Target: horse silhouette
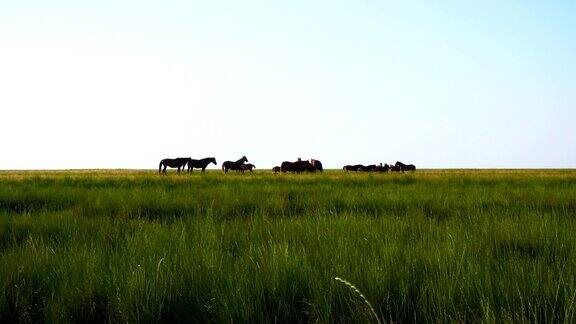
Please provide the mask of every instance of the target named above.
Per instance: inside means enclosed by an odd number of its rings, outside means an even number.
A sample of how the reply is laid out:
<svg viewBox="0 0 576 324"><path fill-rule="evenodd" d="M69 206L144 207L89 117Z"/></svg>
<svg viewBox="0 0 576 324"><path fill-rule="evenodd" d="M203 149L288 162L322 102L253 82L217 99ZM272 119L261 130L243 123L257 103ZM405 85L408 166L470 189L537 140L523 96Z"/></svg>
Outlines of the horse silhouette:
<svg viewBox="0 0 576 324"><path fill-rule="evenodd" d="M272 171L275 173L281 172L281 168L280 166L276 166L272 168Z"/></svg>
<svg viewBox="0 0 576 324"><path fill-rule="evenodd" d="M343 167L343 170L348 171L358 171L361 167L365 167L363 165L359 164L355 165L347 165Z"/></svg>
<svg viewBox="0 0 576 324"><path fill-rule="evenodd" d="M399 161L397 161L395 165L397 167L399 167L402 172L407 171L415 171L416 169L415 165L411 164L405 164Z"/></svg>
<svg viewBox="0 0 576 324"><path fill-rule="evenodd" d="M376 170L374 171L379 172L388 172L390 170L390 166L387 164L382 165L382 163L380 163L377 167L376 165Z"/></svg>
<svg viewBox="0 0 576 324"><path fill-rule="evenodd" d="M198 160L194 159L190 159L187 163L188 168L188 172L193 172L193 169L196 168L202 169L202 172L205 172L205 170L210 163L212 163L215 165L217 165L216 159L213 157L210 157Z"/></svg>
<svg viewBox="0 0 576 324"><path fill-rule="evenodd" d="M298 173L308 171L312 172L316 171L315 167L308 161L304 161L300 158L297 158L299 159L295 162L286 161L282 162L281 167L281 172L285 173L286 172L294 172Z"/></svg>
<svg viewBox="0 0 576 324"><path fill-rule="evenodd" d="M159 173L163 173L166 174L166 171L167 167L173 168L177 168L179 174L182 168L183 171L186 165L191 159L192 158L176 158L174 159L164 159L160 161L159 166Z"/></svg>
<svg viewBox="0 0 576 324"><path fill-rule="evenodd" d="M371 172L376 171L376 165L372 164L373 165L363 166L362 164L358 170L358 171Z"/></svg>
<svg viewBox="0 0 576 324"><path fill-rule="evenodd" d="M312 159L311 158L310 163L314 169L314 171L323 171L323 167L321 162L318 160Z"/></svg>
<svg viewBox="0 0 576 324"><path fill-rule="evenodd" d="M252 171L255 167L255 165L250 163L246 163L248 164L242 164L242 168L241 172L243 172L247 170L249 170L251 173Z"/></svg>
<svg viewBox="0 0 576 324"><path fill-rule="evenodd" d="M238 171L242 171L242 167L243 163L248 162L248 160L245 155L242 158L236 161L225 161L222 165L222 169L226 174L229 170Z"/></svg>

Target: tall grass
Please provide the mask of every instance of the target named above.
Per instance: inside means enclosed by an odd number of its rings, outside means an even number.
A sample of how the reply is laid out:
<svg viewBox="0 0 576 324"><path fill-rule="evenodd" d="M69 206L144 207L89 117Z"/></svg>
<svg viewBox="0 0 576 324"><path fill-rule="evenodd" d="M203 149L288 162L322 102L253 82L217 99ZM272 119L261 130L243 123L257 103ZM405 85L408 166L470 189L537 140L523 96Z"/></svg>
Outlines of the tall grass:
<svg viewBox="0 0 576 324"><path fill-rule="evenodd" d="M313 175L233 174L223 175L212 171L205 174L159 176L151 172L103 171L77 172L0 172L0 322L94 322L111 321L250 322L340 322L376 320L361 299L334 277L341 277L354 284L370 304L380 321L459 322L465 321L512 322L574 321L576 317L576 172L567 170L487 171L424 171L413 174L350 174L334 171Z"/></svg>

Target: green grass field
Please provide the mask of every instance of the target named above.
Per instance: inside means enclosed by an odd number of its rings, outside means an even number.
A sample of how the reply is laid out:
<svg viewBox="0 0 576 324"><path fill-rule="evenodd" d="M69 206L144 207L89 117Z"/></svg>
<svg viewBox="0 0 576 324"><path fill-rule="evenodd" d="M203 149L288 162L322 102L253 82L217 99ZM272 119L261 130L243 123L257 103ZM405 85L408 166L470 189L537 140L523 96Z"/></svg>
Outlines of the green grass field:
<svg viewBox="0 0 576 324"><path fill-rule="evenodd" d="M356 286L371 304L380 322L527 322L576 321L576 170L463 171L423 170L412 174L357 174L331 170L322 174L275 175L270 172L225 175L215 171L204 174L160 176L151 171L0 172L0 322L145 322L168 321L197 322L373 322L377 320L365 301L347 285L333 278L339 277Z"/></svg>

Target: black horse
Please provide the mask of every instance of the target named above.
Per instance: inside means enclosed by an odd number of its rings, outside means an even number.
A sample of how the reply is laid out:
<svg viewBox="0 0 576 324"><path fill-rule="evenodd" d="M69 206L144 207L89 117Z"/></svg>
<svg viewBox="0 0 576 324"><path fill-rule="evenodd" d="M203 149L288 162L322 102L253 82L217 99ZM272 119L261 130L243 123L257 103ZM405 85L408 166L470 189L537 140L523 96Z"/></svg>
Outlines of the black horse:
<svg viewBox="0 0 576 324"><path fill-rule="evenodd" d="M252 171L255 167L255 165L250 163L246 163L248 164L242 164L242 168L241 172L243 172L247 170L251 172L252 172Z"/></svg>
<svg viewBox="0 0 576 324"><path fill-rule="evenodd" d="M236 161L225 161L222 165L222 169L226 174L229 170L238 171L242 171L242 167L243 163L248 162L248 160L245 155L242 158Z"/></svg>
<svg viewBox="0 0 576 324"><path fill-rule="evenodd" d="M363 165L357 170L359 171L368 172L372 172L376 171L376 165L372 164L374 165L363 166Z"/></svg>
<svg viewBox="0 0 576 324"><path fill-rule="evenodd" d="M390 166L387 164L382 165L382 163L380 163L377 167L376 165L376 170L374 171L379 172L388 172L390 170Z"/></svg>
<svg viewBox="0 0 576 324"><path fill-rule="evenodd" d="M213 157L208 157L210 158L206 158L198 160L194 159L190 159L187 163L188 167L188 172L193 172L193 169L196 168L202 169L203 173L207 167L211 162L215 165L217 165L216 159Z"/></svg>
<svg viewBox="0 0 576 324"><path fill-rule="evenodd" d="M173 168L178 168L178 172L179 174L182 168L183 171L186 165L191 159L192 158L176 158L174 159L164 159L160 161L159 168L159 173L163 173L166 174L166 168L168 167Z"/></svg>
<svg viewBox="0 0 576 324"><path fill-rule="evenodd" d="M310 162L310 163L314 169L314 171L323 171L323 167L321 162L320 161L315 159L311 159Z"/></svg>
<svg viewBox="0 0 576 324"><path fill-rule="evenodd" d="M316 168L308 161L304 161L300 159L302 158L298 158L297 162L283 161L280 168L282 173L289 172L294 172L298 173L308 171L312 172L316 171Z"/></svg>
<svg viewBox="0 0 576 324"><path fill-rule="evenodd" d="M357 171L362 167L364 166L359 164L358 164L356 165L347 165L343 167L343 170L348 171Z"/></svg>
<svg viewBox="0 0 576 324"><path fill-rule="evenodd" d="M397 161L395 165L397 167L399 167L402 172L407 171L415 171L416 169L415 165L411 164L405 164L399 161Z"/></svg>

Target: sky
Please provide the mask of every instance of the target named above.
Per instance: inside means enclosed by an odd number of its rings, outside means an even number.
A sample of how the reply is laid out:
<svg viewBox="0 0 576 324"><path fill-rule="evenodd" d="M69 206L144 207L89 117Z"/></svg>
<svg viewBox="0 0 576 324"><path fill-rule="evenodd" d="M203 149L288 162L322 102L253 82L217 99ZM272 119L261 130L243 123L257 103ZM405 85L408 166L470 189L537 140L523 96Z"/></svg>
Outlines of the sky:
<svg viewBox="0 0 576 324"><path fill-rule="evenodd" d="M109 1L45 1L0 1L0 169L139 168L156 168L163 157L216 157L218 164L245 156L259 168L270 168L287 160L317 158L328 168L340 168L346 164L390 163L399 160L424 168L575 168L576 160L576 1L362 1L299 1Z"/></svg>

